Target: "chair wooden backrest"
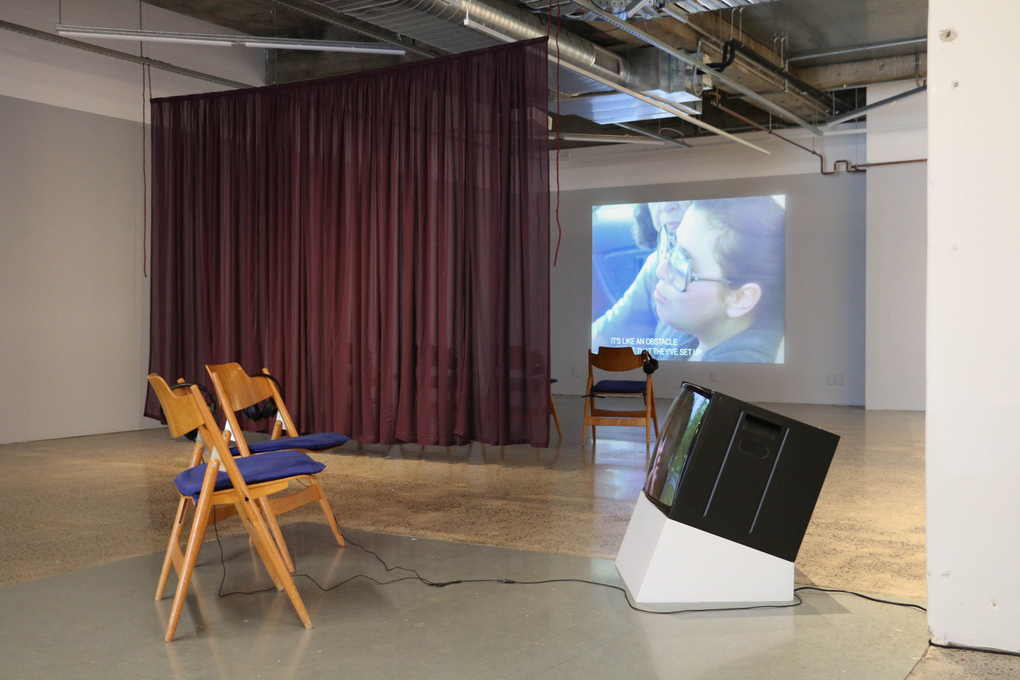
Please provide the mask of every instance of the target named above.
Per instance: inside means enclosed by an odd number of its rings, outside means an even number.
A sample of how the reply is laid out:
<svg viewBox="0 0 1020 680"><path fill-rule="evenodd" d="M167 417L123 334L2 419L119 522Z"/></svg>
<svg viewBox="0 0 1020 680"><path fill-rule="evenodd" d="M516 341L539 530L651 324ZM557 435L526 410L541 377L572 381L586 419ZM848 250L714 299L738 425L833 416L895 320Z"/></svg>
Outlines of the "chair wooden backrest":
<svg viewBox="0 0 1020 680"><path fill-rule="evenodd" d="M215 390L219 398L224 401L227 420L235 437L239 439L240 430L235 413L270 398L274 400L285 430L292 436L297 435L297 430L275 382L271 377L267 368L262 369L264 376L249 376L237 362L205 366L213 382ZM242 448L242 455L246 455L246 449Z"/></svg>
<svg viewBox="0 0 1020 680"><path fill-rule="evenodd" d="M598 353L594 353L589 350L589 376L594 377L593 369L597 368L601 370L616 372L621 371L627 371L642 368L644 364L644 354L637 354L629 347L612 348L606 347L600 347Z"/></svg>
<svg viewBox="0 0 1020 680"><path fill-rule="evenodd" d="M148 379L160 402L172 436L177 437L197 428L204 444L219 453L220 464L228 475L235 489L248 496L247 486L230 453L229 448L197 385L172 389L158 374L149 374Z"/></svg>
<svg viewBox="0 0 1020 680"><path fill-rule="evenodd" d="M278 384L266 368L262 368L262 375L248 376L238 363L206 366L219 400L226 408L226 427L238 443L236 451L241 455L279 450L292 449L307 452L321 452L341 446L349 440L348 436L334 432L321 432L302 435L297 431L295 423L284 401ZM259 407L258 403L268 396L275 406L276 420L269 440L253 443L242 440L236 415L237 410L247 411L251 407L264 416L268 416L265 406ZM287 434L287 438L280 438L284 429Z"/></svg>
<svg viewBox="0 0 1020 680"><path fill-rule="evenodd" d="M644 367L648 357L647 351L637 354L629 347L600 347L598 353L588 351L588 375L582 441L583 445L587 427L591 426L593 443L595 441L597 425L642 426L646 428L646 453L649 449L652 426L658 436L657 415L651 373L646 373L643 380L595 380L595 369L611 372L632 371ZM626 396L644 396L644 409L616 410L595 406L595 399L601 395Z"/></svg>

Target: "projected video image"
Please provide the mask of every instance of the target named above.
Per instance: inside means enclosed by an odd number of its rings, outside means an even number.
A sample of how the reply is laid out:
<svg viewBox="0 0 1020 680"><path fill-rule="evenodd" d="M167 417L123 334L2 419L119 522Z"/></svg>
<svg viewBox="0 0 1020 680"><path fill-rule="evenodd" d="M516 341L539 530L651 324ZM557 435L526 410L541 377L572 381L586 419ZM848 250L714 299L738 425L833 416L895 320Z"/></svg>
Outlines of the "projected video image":
<svg viewBox="0 0 1020 680"><path fill-rule="evenodd" d="M625 346L647 351L660 360L760 363L785 363L785 195L721 199L604 205L592 208L593 247L592 260L592 348Z"/></svg>

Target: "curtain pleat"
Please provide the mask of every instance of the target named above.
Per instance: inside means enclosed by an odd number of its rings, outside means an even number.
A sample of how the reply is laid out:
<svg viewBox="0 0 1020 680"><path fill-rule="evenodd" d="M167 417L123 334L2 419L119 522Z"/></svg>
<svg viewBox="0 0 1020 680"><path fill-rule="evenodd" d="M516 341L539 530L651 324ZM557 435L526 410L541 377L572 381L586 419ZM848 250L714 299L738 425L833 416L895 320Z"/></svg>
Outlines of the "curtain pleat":
<svg viewBox="0 0 1020 680"><path fill-rule="evenodd" d="M153 100L153 185L150 373L208 384L204 365L236 361L253 374L266 366L281 382L284 395L301 431L337 430L365 443L458 444L473 440L487 443L549 445L549 218L546 43L541 39L360 74L244 91ZM145 413L158 418L158 403L150 390Z"/></svg>

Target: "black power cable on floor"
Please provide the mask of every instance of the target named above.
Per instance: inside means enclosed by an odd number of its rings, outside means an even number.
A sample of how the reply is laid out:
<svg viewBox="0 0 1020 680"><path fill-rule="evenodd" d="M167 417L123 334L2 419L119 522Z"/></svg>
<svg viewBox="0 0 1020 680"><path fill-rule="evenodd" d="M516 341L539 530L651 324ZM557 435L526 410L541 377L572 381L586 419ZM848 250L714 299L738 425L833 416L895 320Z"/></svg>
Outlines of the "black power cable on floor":
<svg viewBox="0 0 1020 680"><path fill-rule="evenodd" d="M402 567L389 567L378 554L347 538L347 542L374 556L384 567L387 571L399 569L409 571L416 576L387 582L391 583L397 580L407 580L416 578L426 585L433 587L444 587L457 584L478 583L496 583L508 585L536 585L556 583L580 583L608 588L620 591L631 609L643 613L668 615L701 612L742 611L760 609L780 609L798 606L803 602L800 597L795 594L796 602L786 604L702 609L690 609L670 611L657 611L642 609L633 604L626 589L620 586L582 579L569 578L549 579L534 581L521 581L510 579L463 579L444 582L432 582L420 576L416 570Z"/></svg>
<svg viewBox="0 0 1020 680"><path fill-rule="evenodd" d="M640 613L670 615L703 612L717 612L791 608L804 604L797 592L805 590L852 595L872 602L914 609L926 613L926 608L920 605L883 599L848 590L823 588L816 586L798 586L793 590L796 601L788 604L677 610L671 611L657 611L642 609L633 604L626 589L620 586L581 579L552 579L536 581L518 581L510 579L461 579L443 582L434 582L424 578L415 569L398 566L391 567L375 552L345 537L345 542L356 547L373 556L388 572L400 570L409 572L414 575L381 581L364 574L358 574L325 588L308 574L294 574L308 579L323 592L328 592L359 578L364 578L380 586L405 581L418 581L430 587L442 588L451 585L475 583L496 583L508 585L534 585L573 582L599 586L620 591L631 609ZM259 590L223 592L226 575L226 565L218 529L214 523L214 530L219 548L223 574L218 593L219 598L234 595L249 595L274 591L274 586ZM942 649L984 653L1006 656L1020 657L1020 653L952 644L942 644L929 640L929 646Z"/></svg>
<svg viewBox="0 0 1020 680"><path fill-rule="evenodd" d="M915 609L927 613L927 609L923 606L911 603L905 603L882 599L848 590L836 589L830 589L814 586L800 586L795 588L795 592L802 590L813 590L821 592L849 594L869 601L886 604Z"/></svg>
<svg viewBox="0 0 1020 680"><path fill-rule="evenodd" d="M344 541L375 557L387 573L398 570L410 572L414 576L406 576L385 581L381 581L364 574L358 574L325 588L311 576L306 574L294 574L310 581L323 592L328 592L359 578L364 578L380 586L405 581L418 581L430 587L440 588L452 585L476 583L495 583L507 585L538 585L556 583L580 583L613 589L621 592L630 608L640 613L670 615L703 612L749 611L753 610L793 608L804 603L797 592L803 590L813 590L821 592L849 594L873 602L915 609L924 612L928 611L920 605L881 599L848 590L828 589L815 586L801 586L794 589L795 602L772 605L756 605L737 607L701 608L666 611L656 611L639 608L632 602L626 589L620 586L582 579L567 578L532 581L521 581L510 579L460 579L442 582L431 581L421 576L415 569L399 566L390 567L377 553L348 538ZM221 565L223 572L218 596L223 597L234 595L248 595L272 591L276 587L271 587L253 591L238 591L223 593L223 587L226 577L226 568L222 545L215 523L214 528L220 551Z"/></svg>

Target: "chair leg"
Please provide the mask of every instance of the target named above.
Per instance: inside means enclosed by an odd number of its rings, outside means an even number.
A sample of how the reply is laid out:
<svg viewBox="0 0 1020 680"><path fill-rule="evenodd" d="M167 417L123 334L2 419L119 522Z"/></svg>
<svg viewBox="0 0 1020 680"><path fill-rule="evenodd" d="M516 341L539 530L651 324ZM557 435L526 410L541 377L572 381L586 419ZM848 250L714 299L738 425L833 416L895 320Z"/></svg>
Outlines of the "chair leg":
<svg viewBox="0 0 1020 680"><path fill-rule="evenodd" d="M264 514L267 526L280 553L282 559L289 573L293 574L297 571L284 539L279 524L267 498L264 497L257 500Z"/></svg>
<svg viewBox="0 0 1020 680"><path fill-rule="evenodd" d="M186 515L187 505L191 500L187 497L182 497L180 500L166 554L159 578L155 598L156 602L163 598L171 569L175 567L183 568L183 554L180 549L180 540Z"/></svg>
<svg viewBox="0 0 1020 680"><path fill-rule="evenodd" d="M594 398L596 397L590 395L591 389L590 383L588 387L589 394L586 398L586 404L584 412L584 419L582 431L582 445L583 447L587 434L587 429L589 425L594 419ZM591 423L592 441L594 446L596 439L596 426Z"/></svg>
<svg viewBox="0 0 1020 680"><path fill-rule="evenodd" d="M562 432L558 416L553 398L550 393L550 409L555 423L559 438L562 439Z"/></svg>
<svg viewBox="0 0 1020 680"><path fill-rule="evenodd" d="M193 570L199 554L204 536L211 505L211 498L219 465L210 462L207 468L194 518L192 527L183 564L183 568L179 574L179 580L165 637L166 642L173 641L186 596Z"/></svg>
<svg viewBox="0 0 1020 680"><path fill-rule="evenodd" d="M319 504L334 535L340 547L345 547L345 542L343 537L337 524L335 516L325 497L321 486L317 478L313 476L309 478L310 483L317 491L319 498Z"/></svg>
<svg viewBox="0 0 1020 680"><path fill-rule="evenodd" d="M262 557L266 567L271 573L275 571L278 578L281 583L305 628L310 630L313 626L304 604L284 563L280 554L276 549L271 535L256 506L249 502L243 502L239 508L242 520L253 539L254 544Z"/></svg>

